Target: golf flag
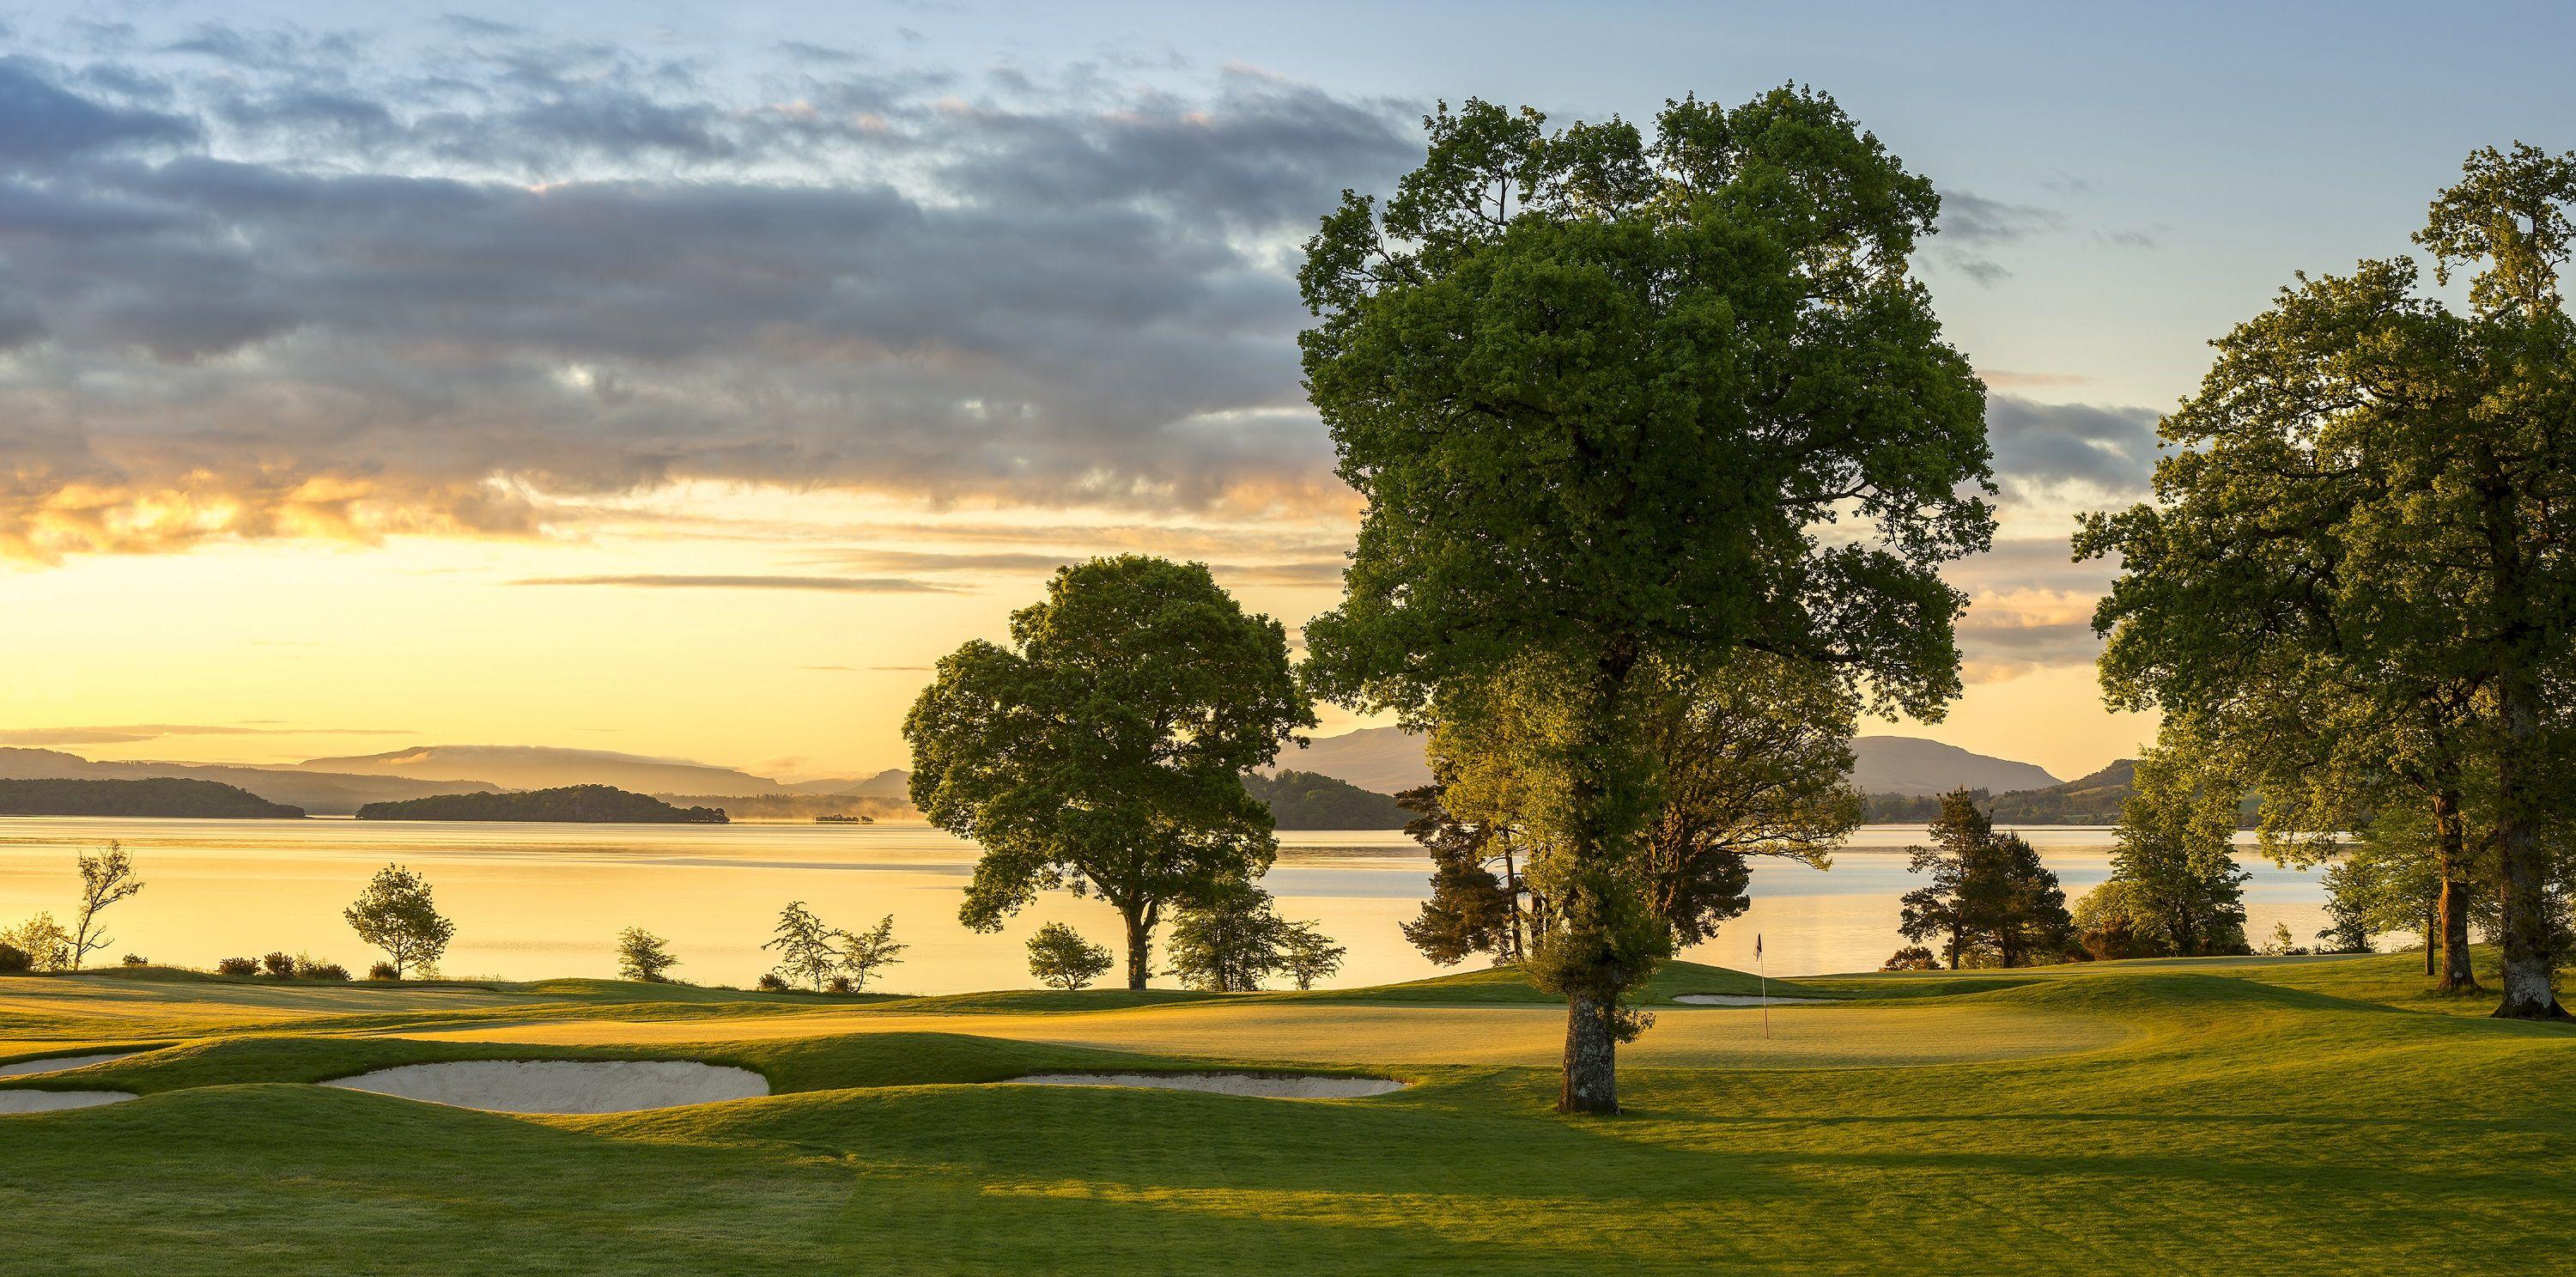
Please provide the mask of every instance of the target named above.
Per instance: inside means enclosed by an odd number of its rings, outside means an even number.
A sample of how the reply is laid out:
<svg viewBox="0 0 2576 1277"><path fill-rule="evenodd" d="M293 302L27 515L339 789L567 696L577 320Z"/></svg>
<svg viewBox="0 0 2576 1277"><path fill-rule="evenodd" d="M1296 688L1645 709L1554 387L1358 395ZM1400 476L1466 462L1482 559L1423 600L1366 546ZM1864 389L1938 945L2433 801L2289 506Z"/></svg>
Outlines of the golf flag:
<svg viewBox="0 0 2576 1277"><path fill-rule="evenodd" d="M1759 962L1763 955L1763 945L1760 933L1757 933L1755 956Z"/></svg>

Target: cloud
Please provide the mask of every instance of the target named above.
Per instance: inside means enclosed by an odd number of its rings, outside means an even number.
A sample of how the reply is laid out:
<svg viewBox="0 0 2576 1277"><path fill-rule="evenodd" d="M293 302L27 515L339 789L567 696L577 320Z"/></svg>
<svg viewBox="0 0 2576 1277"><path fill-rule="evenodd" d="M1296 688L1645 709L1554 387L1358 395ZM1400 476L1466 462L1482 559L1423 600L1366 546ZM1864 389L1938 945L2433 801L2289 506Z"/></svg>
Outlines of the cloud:
<svg viewBox="0 0 2576 1277"><path fill-rule="evenodd" d="M170 44L79 64L0 61L0 113L38 123L0 138L0 483L0 554L180 549L210 538L544 533L572 501L705 480L1044 506L1238 514L1347 504L1298 376L1293 247L1346 186L1381 187L1420 151L1405 110L1242 71L1217 72L1193 95L1115 86L1089 74L971 99L939 74L786 56L731 73L483 27L424 67L371 55L365 39L206 27Z"/></svg>
<svg viewBox="0 0 2576 1277"><path fill-rule="evenodd" d="M2063 227L2064 215L2047 208L1990 199L1955 189L1943 193L1939 233L1952 239L1981 244L2016 242Z"/></svg>
<svg viewBox="0 0 2576 1277"><path fill-rule="evenodd" d="M515 579L511 584L525 586L605 586L643 588L704 588L811 591L861 593L955 593L954 587L904 578L869 578L803 575L719 575L637 574L629 575L576 575Z"/></svg>
<svg viewBox="0 0 2576 1277"><path fill-rule="evenodd" d="M1991 395L1988 400L1987 429L1997 472L2010 485L2026 489L2076 483L2125 499L2143 492L2158 455L2156 431L2159 414L2147 408L2080 404L2045 404L2012 395Z"/></svg>

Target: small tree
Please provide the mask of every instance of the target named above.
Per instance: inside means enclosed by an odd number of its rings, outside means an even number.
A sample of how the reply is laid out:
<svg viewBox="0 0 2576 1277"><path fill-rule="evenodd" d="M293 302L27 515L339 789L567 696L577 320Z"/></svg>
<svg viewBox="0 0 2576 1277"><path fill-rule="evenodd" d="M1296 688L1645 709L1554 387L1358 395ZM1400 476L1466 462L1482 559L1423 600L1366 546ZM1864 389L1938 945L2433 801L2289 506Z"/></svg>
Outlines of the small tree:
<svg viewBox="0 0 2576 1277"><path fill-rule="evenodd" d="M1285 925L1279 952L1279 970L1288 976L1299 990L1310 990L1317 980L1328 978L1338 971L1347 952L1347 947L1335 943L1312 922L1294 922Z"/></svg>
<svg viewBox="0 0 2576 1277"><path fill-rule="evenodd" d="M1524 954L1527 934L1523 901L1527 887L1519 872L1513 831L1493 821L1457 819L1443 803L1444 786L1434 784L1397 794L1397 802L1418 814L1404 830L1430 853L1433 863L1430 895L1415 918L1399 925L1404 938L1437 965L1454 965L1475 952L1489 952L1499 964L1517 963Z"/></svg>
<svg viewBox="0 0 2576 1277"><path fill-rule="evenodd" d="M1989 954L2002 967L2028 965L2032 958L2062 954L2074 941L2074 927L2057 877L2043 865L2033 847L2017 835L1997 834L1966 790L1944 795L1942 815L1930 827L1936 845L1912 849L1911 870L1932 872L1933 882L1904 896L1900 929L1909 940L1920 942L1935 936L1946 938L1948 964L1953 970Z"/></svg>
<svg viewBox="0 0 2576 1277"><path fill-rule="evenodd" d="M900 961L898 955L909 946L893 941L892 917L888 913L875 927L864 933L838 933L842 944L838 969L849 979L851 992L863 991L872 972Z"/></svg>
<svg viewBox="0 0 2576 1277"><path fill-rule="evenodd" d="M399 979L410 973L432 971L454 936L454 924L436 910L430 886L423 876L397 865L389 865L376 873L366 889L344 913L344 918L363 941L386 951Z"/></svg>
<svg viewBox="0 0 2576 1277"><path fill-rule="evenodd" d="M619 974L623 978L646 982L666 982L668 969L679 964L679 960L672 954L665 939L641 927L630 927L623 930L618 937Z"/></svg>
<svg viewBox="0 0 2576 1277"><path fill-rule="evenodd" d="M1050 987L1067 991L1080 990L1108 972L1114 964L1114 958L1106 947L1089 942L1075 929L1061 922L1050 922L1041 927L1027 942L1030 970L1035 977Z"/></svg>
<svg viewBox="0 0 2576 1277"><path fill-rule="evenodd" d="M789 903L782 911L772 940L761 946L765 950L775 950L781 955L773 971L786 985L803 985L819 992L841 964L840 933L829 927L800 900Z"/></svg>
<svg viewBox="0 0 2576 1277"><path fill-rule="evenodd" d="M2113 880L2127 885L2135 935L2147 952L2178 957L2245 951L2243 887L2251 875L2234 861L2231 847L2238 822L2237 790L2223 775L2203 774L2192 765L2197 752L2161 744L2137 763L2135 792L2124 805L2112 864Z"/></svg>
<svg viewBox="0 0 2576 1277"><path fill-rule="evenodd" d="M1181 910L1170 938L1171 972L1190 987L1215 992L1245 992L1258 990L1261 980L1282 969L1287 927L1275 912L1270 894L1256 887L1242 886L1223 891Z"/></svg>
<svg viewBox="0 0 2576 1277"><path fill-rule="evenodd" d="M1316 721L1289 663L1284 628L1268 616L1247 614L1204 566L1129 554L1065 567L1050 581L1046 598L1012 613L1010 646L974 641L945 657L904 722L913 757L909 793L928 821L982 848L959 915L972 930L993 931L1045 889L1097 896L1118 909L1125 926L1130 989L1146 986L1151 937L1164 909L1258 877L1276 857L1270 809L1245 791L1242 773L1270 763L1289 734Z"/></svg>
<svg viewBox="0 0 2576 1277"><path fill-rule="evenodd" d="M77 861L82 884L82 899L76 914L71 954L71 969L79 970L89 954L109 947L114 941L98 929L98 915L108 907L138 893L146 885L135 877L131 860L118 842L111 841L101 853L83 853Z"/></svg>
<svg viewBox="0 0 2576 1277"><path fill-rule="evenodd" d="M74 957L74 937L53 918L49 911L40 911L13 930L0 934L0 941L24 953L28 959L28 969L38 972L58 972L72 969Z"/></svg>

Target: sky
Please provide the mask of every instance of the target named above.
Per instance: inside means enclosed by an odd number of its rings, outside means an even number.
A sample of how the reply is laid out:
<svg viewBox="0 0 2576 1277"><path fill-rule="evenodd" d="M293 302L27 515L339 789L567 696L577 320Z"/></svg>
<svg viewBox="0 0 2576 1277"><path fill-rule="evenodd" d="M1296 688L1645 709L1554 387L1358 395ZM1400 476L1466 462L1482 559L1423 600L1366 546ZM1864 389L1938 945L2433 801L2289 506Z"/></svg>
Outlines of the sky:
<svg viewBox="0 0 2576 1277"><path fill-rule="evenodd" d="M2142 498L2159 414L2195 387L2216 338L2293 277L2403 252L2428 200L2477 145L2576 146L2576 15L2554 6L2156 5L2151 13L2066 5L618 4L435 8L157 2L14 5L0 21L0 653L0 741L106 757L275 762L439 743L556 745L705 760L793 778L867 773L904 762L899 720L941 653L1002 629L1065 560L1130 549L1205 560L1248 605L1295 626L1332 604L1358 509L1297 379L1297 247L1344 187L1383 192L1420 154L1420 115L1473 95L1570 119L1643 118L1680 93L1731 103L1787 81L1825 89L1945 196L1943 221L1916 261L1947 332L1988 381L2001 525L1995 552L1957 566L1969 688L1942 723L1875 724L2078 775L2136 751L2153 722L2102 709L2087 618L2108 571L2067 561L2073 515ZM1367 722L1327 710L1324 733Z"/></svg>

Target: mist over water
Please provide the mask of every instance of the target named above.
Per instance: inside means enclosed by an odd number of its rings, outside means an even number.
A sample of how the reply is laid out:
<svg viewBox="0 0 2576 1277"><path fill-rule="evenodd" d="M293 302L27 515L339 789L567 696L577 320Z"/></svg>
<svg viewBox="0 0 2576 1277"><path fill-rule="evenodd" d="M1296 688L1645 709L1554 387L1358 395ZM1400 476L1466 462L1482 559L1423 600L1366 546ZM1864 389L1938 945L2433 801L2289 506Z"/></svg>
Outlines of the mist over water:
<svg viewBox="0 0 2576 1277"><path fill-rule="evenodd" d="M517 979L614 974L613 937L637 925L666 936L684 962L673 975L696 983L749 985L771 964L760 948L785 903L801 899L830 922L853 930L891 912L898 939L911 946L883 980L890 991L933 993L1030 986L1023 943L1042 923L1062 920L1116 950L1119 922L1107 904L1049 892L997 934L973 934L957 922L956 905L976 853L973 845L920 825L741 824L709 826L0 818L0 927L45 908L66 919L76 902L75 855L115 839L132 854L148 889L104 915L115 944L92 962L111 964L127 952L172 965L211 967L220 957L304 952L360 970L374 958L339 916L377 867L395 861L425 873L458 933L442 967L449 976ZM1905 872L1905 848L1924 839L1919 825L1864 828L1822 873L1795 863L1756 859L1750 910L1686 957L1750 971L1758 932L1769 974L1787 976L1874 969L1897 947L1898 897L1921 881ZM1374 984L1438 974L1398 933L1427 893L1429 861L1401 832L1289 832L1266 884L1288 917L1314 920L1351 951L1336 985ZM2305 944L2324 923L2319 871L2279 869L2247 850L2249 934L2259 942L2281 921ZM2043 827L2023 830L2074 898L2108 876L2111 831Z"/></svg>

